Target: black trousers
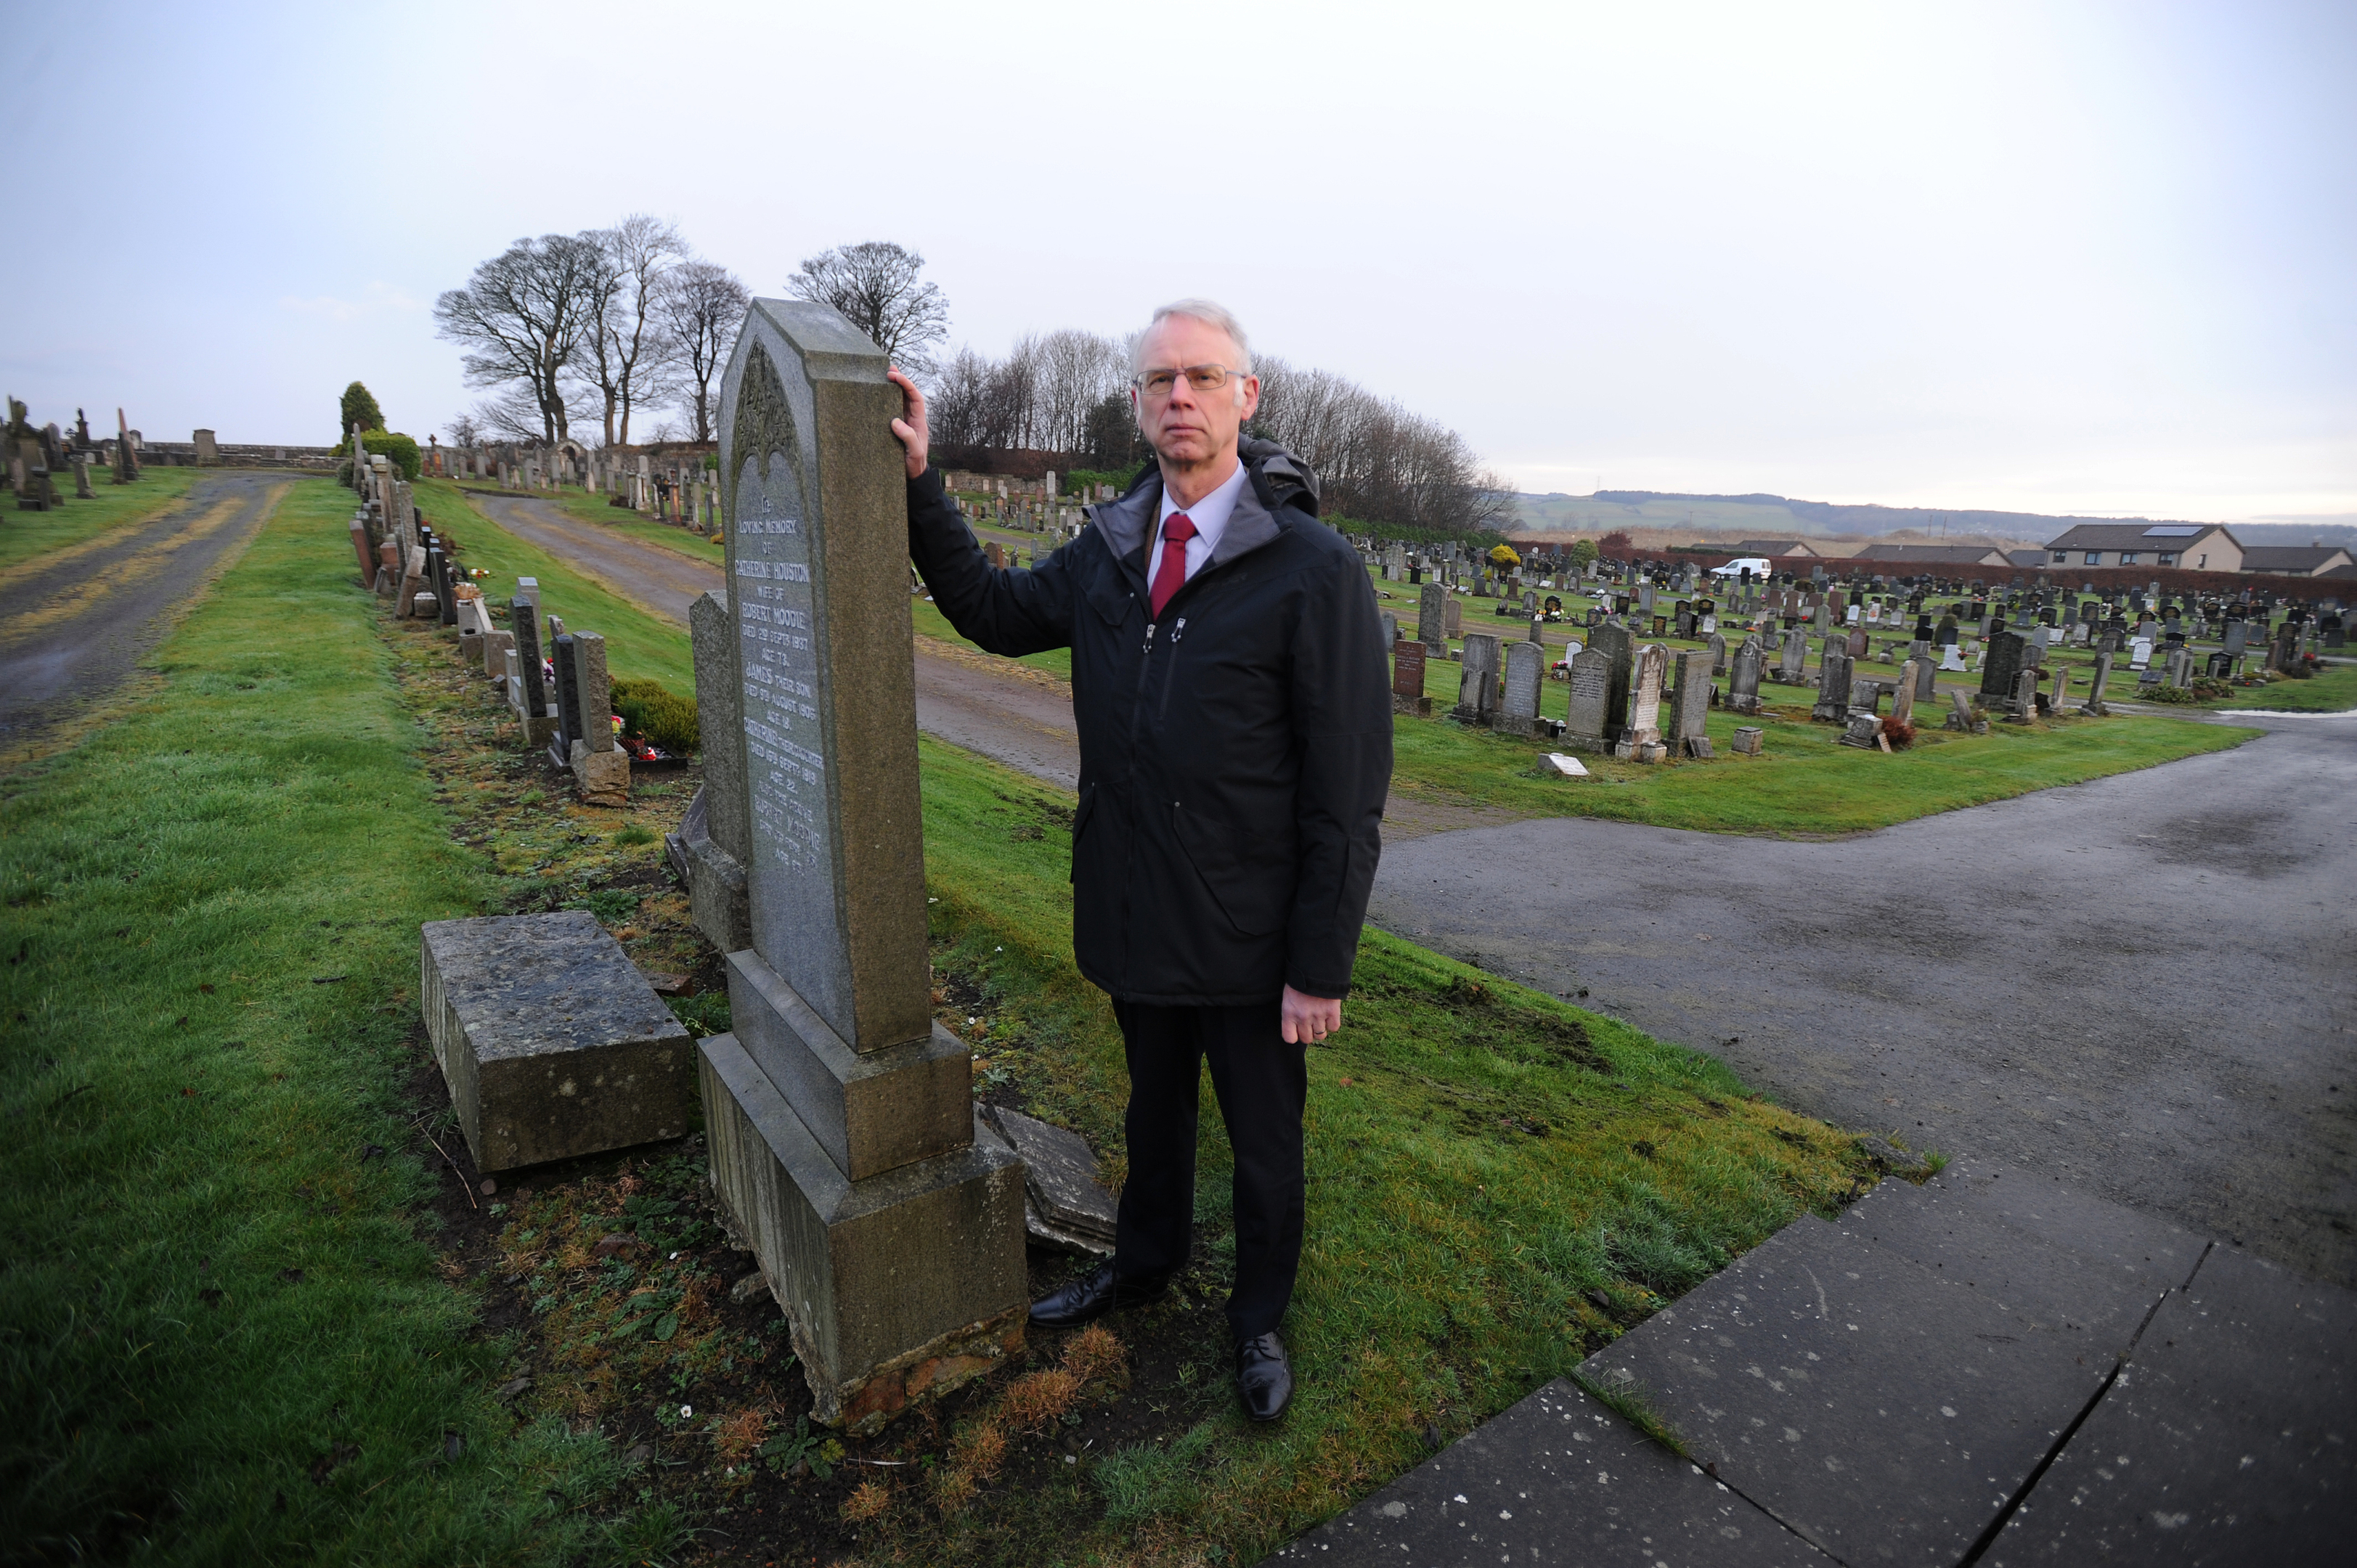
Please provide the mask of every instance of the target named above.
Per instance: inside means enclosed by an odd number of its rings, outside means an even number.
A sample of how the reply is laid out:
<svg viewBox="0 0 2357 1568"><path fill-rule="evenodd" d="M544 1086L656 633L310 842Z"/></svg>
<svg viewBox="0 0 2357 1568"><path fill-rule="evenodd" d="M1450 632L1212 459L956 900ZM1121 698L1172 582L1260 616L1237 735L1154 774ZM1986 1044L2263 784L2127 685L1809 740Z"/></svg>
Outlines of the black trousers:
<svg viewBox="0 0 2357 1568"><path fill-rule="evenodd" d="M1152 1278L1179 1270L1188 1260L1193 1208L1200 1070L1207 1059L1234 1155L1232 1190L1237 1277L1225 1313L1238 1337L1254 1337L1279 1326L1297 1277L1304 1225L1304 1112L1307 1085L1305 1046L1282 1040L1276 1002L1246 1007L1149 1005L1114 1001L1114 1011L1124 1033L1132 1090L1125 1119L1129 1166L1118 1206L1115 1268L1124 1277Z"/></svg>

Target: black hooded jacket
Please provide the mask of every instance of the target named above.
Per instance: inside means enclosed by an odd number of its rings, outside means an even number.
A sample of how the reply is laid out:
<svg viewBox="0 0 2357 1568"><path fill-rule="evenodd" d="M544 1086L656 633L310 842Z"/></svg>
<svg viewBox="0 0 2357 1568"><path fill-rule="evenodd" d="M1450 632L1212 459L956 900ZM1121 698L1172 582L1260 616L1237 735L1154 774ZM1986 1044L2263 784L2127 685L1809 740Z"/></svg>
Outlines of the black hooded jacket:
<svg viewBox="0 0 2357 1568"><path fill-rule="evenodd" d="M1158 516L1163 483L1153 467L1120 499L1088 509L1092 526L1033 570L992 569L931 469L909 483L909 551L938 607L965 638L1006 657L1069 646L1082 766L1073 835L1074 949L1081 972L1118 1000L1160 1004L1242 1005L1275 1001L1284 984L1321 998L1345 996L1380 849L1380 822L1393 762L1391 711L1379 614L1372 585L1349 543L1316 520L1316 479L1279 446L1248 440L1241 452L1250 478L1212 556L1150 625L1146 556Z"/></svg>

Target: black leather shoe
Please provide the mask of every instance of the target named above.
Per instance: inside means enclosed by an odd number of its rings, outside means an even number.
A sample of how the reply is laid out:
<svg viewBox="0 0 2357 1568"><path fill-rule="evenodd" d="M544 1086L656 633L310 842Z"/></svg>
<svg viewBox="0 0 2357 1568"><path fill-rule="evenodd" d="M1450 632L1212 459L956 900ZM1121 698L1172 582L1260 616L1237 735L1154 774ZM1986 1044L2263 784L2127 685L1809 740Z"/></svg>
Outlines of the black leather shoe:
<svg viewBox="0 0 2357 1568"><path fill-rule="evenodd" d="M1030 1305L1029 1322L1036 1326L1052 1329L1077 1326L1111 1312L1146 1305L1168 1293L1168 1277L1136 1278L1117 1276L1110 1262Z"/></svg>
<svg viewBox="0 0 2357 1568"><path fill-rule="evenodd" d="M1255 1423L1273 1422L1282 1415L1290 1402L1294 1383L1287 1352L1275 1331L1237 1341L1237 1381L1246 1415Z"/></svg>

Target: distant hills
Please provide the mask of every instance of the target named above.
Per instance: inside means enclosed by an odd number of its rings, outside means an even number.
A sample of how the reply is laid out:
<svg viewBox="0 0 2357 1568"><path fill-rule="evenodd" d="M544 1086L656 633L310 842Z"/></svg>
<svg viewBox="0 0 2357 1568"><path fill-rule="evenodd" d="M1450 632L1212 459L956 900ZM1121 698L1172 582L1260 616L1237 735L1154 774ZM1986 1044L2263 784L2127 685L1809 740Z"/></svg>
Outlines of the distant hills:
<svg viewBox="0 0 2357 1568"><path fill-rule="evenodd" d="M1878 537L1899 534L1926 540L2040 545L2076 524L2181 521L2040 514L1986 510L1954 510L1824 503L1768 494L1711 495L1603 489L1588 496L1519 494L1521 529L1528 532L1692 531L1698 536L1737 534L1757 537ZM2230 523L2236 536L2248 543L2304 544L2315 540L2330 543L2357 543L2357 523Z"/></svg>

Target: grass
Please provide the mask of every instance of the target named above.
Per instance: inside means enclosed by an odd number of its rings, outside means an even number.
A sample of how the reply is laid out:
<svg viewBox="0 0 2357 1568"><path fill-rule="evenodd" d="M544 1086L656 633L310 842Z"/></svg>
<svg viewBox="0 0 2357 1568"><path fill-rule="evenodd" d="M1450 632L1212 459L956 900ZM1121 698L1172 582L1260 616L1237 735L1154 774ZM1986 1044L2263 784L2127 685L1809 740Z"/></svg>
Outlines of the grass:
<svg viewBox="0 0 2357 1568"><path fill-rule="evenodd" d="M1713 709L1706 724L1715 758L1644 766L1584 755L1591 779L1567 779L1540 776L1534 759L1555 744L1471 729L1447 720L1397 719L1394 790L1433 800L1552 815L1577 815L1692 830L1807 836L1871 830L1928 815L2115 774L2244 744L2257 731L2157 718L2067 719L2025 726L1994 724L1986 736L1948 732L1919 703L1917 742L1904 752L1889 755L1838 746L1834 726L1808 722L1805 709L1777 708L1751 718ZM1761 757L1734 755L1733 729L1753 724L1765 730Z"/></svg>
<svg viewBox="0 0 2357 1568"><path fill-rule="evenodd" d="M577 489L562 489L556 491L533 492L542 499L554 501L566 515L716 566L725 562L725 549L722 543L689 528L657 521L628 509L612 507L603 496Z"/></svg>
<svg viewBox="0 0 2357 1568"><path fill-rule="evenodd" d="M1281 1430L1260 1434L1241 1420L1216 1364L1177 1441L1103 1460L1089 1505L991 1496L946 1520L883 1516L894 1547L918 1561L1049 1562L1039 1532L1080 1536L1060 1562L1133 1551L1156 1561L1216 1547L1245 1561L1421 1458L1427 1426L1451 1436L1511 1403L1808 1208L1829 1214L1866 1176L1845 1136L1752 1097L1722 1064L1372 930L1366 934L1344 1027L1311 1057L1308 1243L1288 1333L1303 1391ZM921 756L936 967L985 996L987 1015L964 1028L983 1078L1020 1092L1036 1111L1116 1150L1124 1080L1117 1032L1103 1002L1070 968L1069 795L929 740ZM1215 1116L1206 1116L1197 1217L1212 1237L1192 1288L1215 1294L1230 1264L1227 1151Z"/></svg>
<svg viewBox="0 0 2357 1568"><path fill-rule="evenodd" d="M2308 681L2285 677L2263 687L2238 689L2229 696L2198 704L2211 710L2255 709L2288 712L2339 713L2357 709L2357 664L2328 665ZM2124 700L2132 700L2133 687L2116 693Z"/></svg>
<svg viewBox="0 0 2357 1568"><path fill-rule="evenodd" d="M0 1164L9 1261L0 1278L0 1359L12 1418L0 1443L0 1531L12 1559L256 1562L285 1558L371 1563L556 1560L596 1546L600 1530L583 1508L612 1488L624 1467L596 1431L511 1423L490 1392L500 1347L477 1336L469 1300L449 1283L423 1202L431 1155L407 1119L418 922L479 910L488 886L481 865L452 843L416 757L419 733L391 691L376 604L350 585L346 491L305 479L220 585L157 653L163 689L78 748L7 780L0 810L0 943L10 955L0 993L8 1025L0 1069L9 1133Z"/></svg>
<svg viewBox="0 0 2357 1568"><path fill-rule="evenodd" d="M73 499L71 470L65 471L59 484L65 499L60 509L40 512L19 510L13 497L6 498L0 518L0 572L19 567L44 554L70 547L103 532L141 523L180 499L203 469L152 467L128 486L113 486L103 468L93 467L91 478L94 499Z"/></svg>
<svg viewBox="0 0 2357 1568"><path fill-rule="evenodd" d="M561 617L569 631L598 631L606 639L609 674L618 677L656 680L681 696L694 693L692 650L685 628L633 605L586 574L501 528L477 510L454 482L425 478L416 485L417 504L437 531L447 527L458 544L461 564L490 571L479 582L495 607L504 607L513 596L516 577L534 575L541 585L543 611Z"/></svg>

